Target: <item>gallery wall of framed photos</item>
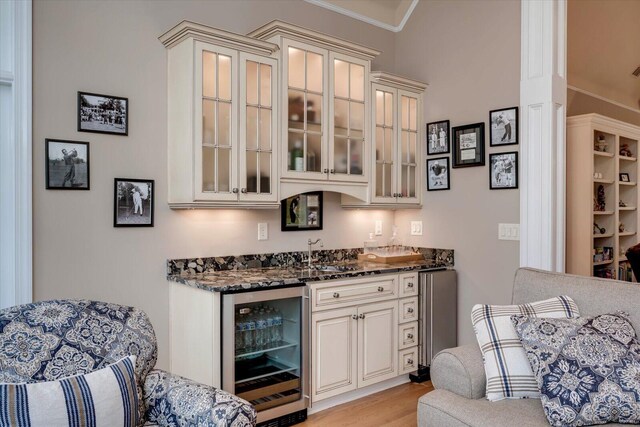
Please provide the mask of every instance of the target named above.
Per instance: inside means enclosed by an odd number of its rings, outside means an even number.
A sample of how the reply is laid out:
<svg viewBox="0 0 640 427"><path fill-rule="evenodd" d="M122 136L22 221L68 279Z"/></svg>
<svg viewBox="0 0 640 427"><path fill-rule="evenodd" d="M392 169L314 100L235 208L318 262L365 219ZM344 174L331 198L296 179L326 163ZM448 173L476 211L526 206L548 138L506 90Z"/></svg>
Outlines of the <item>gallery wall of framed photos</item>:
<svg viewBox="0 0 640 427"><path fill-rule="evenodd" d="M481 167L485 165L486 154L485 145L485 123L481 122L451 127L450 120L442 120L426 124L427 146L426 174L427 184L427 191L436 191L447 190L451 188L451 179L450 168ZM511 189L518 189L518 151L511 148L519 143L519 125L518 106L493 110L489 111L489 146L491 151L489 155L489 186L490 190ZM509 147L511 151L502 150L501 147Z"/></svg>

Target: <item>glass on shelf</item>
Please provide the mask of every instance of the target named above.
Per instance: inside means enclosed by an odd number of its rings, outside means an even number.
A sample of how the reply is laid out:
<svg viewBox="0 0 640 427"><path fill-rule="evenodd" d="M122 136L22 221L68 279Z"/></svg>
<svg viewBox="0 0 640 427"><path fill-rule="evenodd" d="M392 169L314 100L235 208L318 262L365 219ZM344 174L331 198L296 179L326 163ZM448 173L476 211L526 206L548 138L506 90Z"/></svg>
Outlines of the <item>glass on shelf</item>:
<svg viewBox="0 0 640 427"><path fill-rule="evenodd" d="M288 134L288 170L295 171L304 171L304 133L300 132L291 132L291 130Z"/></svg>
<svg viewBox="0 0 640 427"><path fill-rule="evenodd" d="M307 171L320 172L321 166L321 158L322 148L321 137L319 134L315 134L309 133L307 136Z"/></svg>
<svg viewBox="0 0 640 427"><path fill-rule="evenodd" d="M289 89L288 94L288 112L289 128L304 129L305 109L305 93L301 91Z"/></svg>
<svg viewBox="0 0 640 427"><path fill-rule="evenodd" d="M313 94L307 93L306 106L305 104L306 110L307 130L314 131L321 132L322 114L322 96Z"/></svg>
<svg viewBox="0 0 640 427"><path fill-rule="evenodd" d="M339 99L334 100L334 134L339 135L347 136L348 132L347 125L348 127L349 113L349 102L345 100Z"/></svg>

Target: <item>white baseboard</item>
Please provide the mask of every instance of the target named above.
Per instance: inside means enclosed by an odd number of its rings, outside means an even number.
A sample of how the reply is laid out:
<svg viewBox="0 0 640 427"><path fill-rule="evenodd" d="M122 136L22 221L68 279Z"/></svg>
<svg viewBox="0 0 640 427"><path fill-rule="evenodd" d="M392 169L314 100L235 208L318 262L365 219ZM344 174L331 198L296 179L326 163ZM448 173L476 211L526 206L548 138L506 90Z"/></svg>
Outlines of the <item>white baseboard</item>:
<svg viewBox="0 0 640 427"><path fill-rule="evenodd" d="M368 386L364 388L345 393L331 398L326 399L316 403L312 402L312 406L308 410L308 414L313 414L360 398L410 382L408 374Z"/></svg>

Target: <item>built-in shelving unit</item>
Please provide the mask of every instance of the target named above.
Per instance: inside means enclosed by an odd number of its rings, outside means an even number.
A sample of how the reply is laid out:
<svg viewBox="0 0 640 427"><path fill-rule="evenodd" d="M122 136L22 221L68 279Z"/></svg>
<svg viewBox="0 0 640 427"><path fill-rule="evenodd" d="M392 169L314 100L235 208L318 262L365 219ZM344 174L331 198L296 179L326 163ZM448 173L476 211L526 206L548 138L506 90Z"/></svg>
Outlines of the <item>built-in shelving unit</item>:
<svg viewBox="0 0 640 427"><path fill-rule="evenodd" d="M637 213L638 193L637 181L640 177L637 160L640 147L640 127L635 126L595 114L567 118L567 272L582 275L590 275L625 280L632 279L625 253L628 248L638 243L639 218Z"/></svg>

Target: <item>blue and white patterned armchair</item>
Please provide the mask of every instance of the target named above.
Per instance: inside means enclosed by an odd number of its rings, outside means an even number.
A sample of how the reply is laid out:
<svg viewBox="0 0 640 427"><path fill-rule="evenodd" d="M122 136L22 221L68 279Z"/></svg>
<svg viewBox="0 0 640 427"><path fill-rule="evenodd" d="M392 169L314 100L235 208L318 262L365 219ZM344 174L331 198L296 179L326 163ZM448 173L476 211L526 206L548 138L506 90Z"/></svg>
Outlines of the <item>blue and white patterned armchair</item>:
<svg viewBox="0 0 640 427"><path fill-rule="evenodd" d="M88 373L111 364L128 355L137 355L135 371L140 395L140 414L145 426L253 426L256 422L256 411L248 402L226 392L153 368L157 358L157 343L153 328L146 313L136 308L101 302L85 300L53 300L23 305L0 310L0 383L19 383L57 380L69 376Z"/></svg>

